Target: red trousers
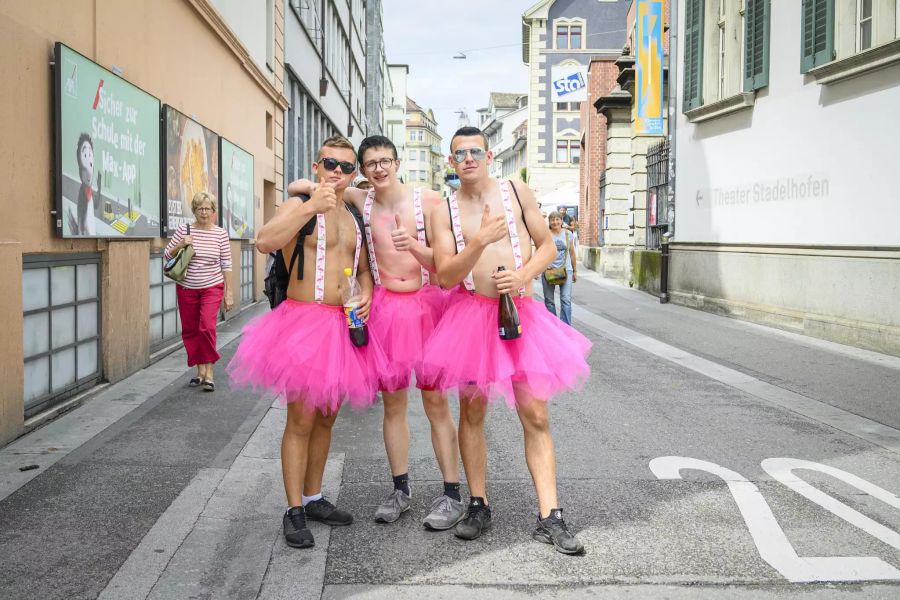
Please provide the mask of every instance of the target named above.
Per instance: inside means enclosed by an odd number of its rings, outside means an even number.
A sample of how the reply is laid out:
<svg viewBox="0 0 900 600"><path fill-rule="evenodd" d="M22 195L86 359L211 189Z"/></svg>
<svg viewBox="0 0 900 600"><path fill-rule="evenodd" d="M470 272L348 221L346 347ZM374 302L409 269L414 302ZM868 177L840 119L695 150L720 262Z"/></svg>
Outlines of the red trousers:
<svg viewBox="0 0 900 600"><path fill-rule="evenodd" d="M182 327L182 336L188 359L188 366L218 362L220 355L216 349L216 324L218 312L224 293L224 282L210 287L199 289L189 289L177 284L177 298Z"/></svg>

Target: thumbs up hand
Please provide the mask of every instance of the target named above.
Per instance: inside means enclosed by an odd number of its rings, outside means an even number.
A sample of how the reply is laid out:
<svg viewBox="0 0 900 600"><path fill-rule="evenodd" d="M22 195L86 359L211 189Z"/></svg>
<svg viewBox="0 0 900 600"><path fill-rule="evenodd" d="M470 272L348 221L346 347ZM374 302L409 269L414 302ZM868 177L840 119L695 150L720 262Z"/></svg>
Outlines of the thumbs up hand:
<svg viewBox="0 0 900 600"><path fill-rule="evenodd" d="M507 235L508 231L505 219L502 215L491 216L490 206L486 202L484 209L481 223L481 227L478 234L484 247L498 241Z"/></svg>
<svg viewBox="0 0 900 600"><path fill-rule="evenodd" d="M392 241L396 251L403 252L411 250L412 246L416 241L412 238L403 224L399 214L395 214L395 228L391 233Z"/></svg>

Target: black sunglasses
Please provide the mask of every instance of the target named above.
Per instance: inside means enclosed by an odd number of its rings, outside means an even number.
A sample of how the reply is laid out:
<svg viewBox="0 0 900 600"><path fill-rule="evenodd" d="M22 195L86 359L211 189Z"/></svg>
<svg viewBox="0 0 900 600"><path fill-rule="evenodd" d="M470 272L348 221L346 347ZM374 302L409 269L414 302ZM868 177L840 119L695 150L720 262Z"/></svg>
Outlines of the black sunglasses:
<svg viewBox="0 0 900 600"><path fill-rule="evenodd" d="M343 161L339 161L333 158L326 157L316 161L321 163L326 171L335 171L339 166L342 174L348 175L355 171L356 167L354 163Z"/></svg>

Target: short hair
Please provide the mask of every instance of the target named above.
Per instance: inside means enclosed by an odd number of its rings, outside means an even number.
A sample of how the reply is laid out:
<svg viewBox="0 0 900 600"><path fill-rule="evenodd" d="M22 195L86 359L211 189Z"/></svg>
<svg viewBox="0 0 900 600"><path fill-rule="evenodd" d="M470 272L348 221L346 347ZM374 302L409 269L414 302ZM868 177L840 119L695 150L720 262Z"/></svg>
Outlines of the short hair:
<svg viewBox="0 0 900 600"><path fill-rule="evenodd" d="M456 137L467 137L478 136L482 138L485 150L489 149L488 139L482 130L476 127L470 126L466 126L458 129L451 138L450 143L451 148Z"/></svg>
<svg viewBox="0 0 900 600"><path fill-rule="evenodd" d="M209 203L213 212L217 212L217 206L215 198L212 194L204 191L196 192L192 198L191 207L192 213L196 213L199 208L205 203Z"/></svg>
<svg viewBox="0 0 900 600"><path fill-rule="evenodd" d="M562 219L562 214L555 210L548 215L548 223L554 219L555 218Z"/></svg>
<svg viewBox="0 0 900 600"><path fill-rule="evenodd" d="M322 159L324 148L328 147L337 148L343 148L351 150L354 154L354 161L356 158L356 151L353 145L346 137L339 135L333 135L324 140L317 156Z"/></svg>
<svg viewBox="0 0 900 600"><path fill-rule="evenodd" d="M90 147L93 152L93 144L92 139L90 135L86 133L81 133L78 139L76 146L76 161L78 164L79 169L83 168L80 155L82 146L86 142Z"/></svg>
<svg viewBox="0 0 900 600"><path fill-rule="evenodd" d="M387 148L392 151L394 159L398 160L398 153L395 144L388 138L382 135L367 136L361 143L356 153L361 166L366 152L367 150L380 148Z"/></svg>
<svg viewBox="0 0 900 600"><path fill-rule="evenodd" d="M564 206L560 206L562 207L559 207L560 214L562 214L562 212L567 212L567 208L569 207Z"/></svg>

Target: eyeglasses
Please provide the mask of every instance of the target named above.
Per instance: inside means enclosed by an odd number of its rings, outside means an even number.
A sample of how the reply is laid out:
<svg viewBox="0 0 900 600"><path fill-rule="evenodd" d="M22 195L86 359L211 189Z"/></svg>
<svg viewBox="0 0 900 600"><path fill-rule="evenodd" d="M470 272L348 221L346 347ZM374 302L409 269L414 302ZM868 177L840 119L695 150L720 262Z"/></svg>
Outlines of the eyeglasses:
<svg viewBox="0 0 900 600"><path fill-rule="evenodd" d="M326 157L327 158L322 158L316 161L321 163L326 171L335 171L339 166L342 174L348 175L355 171L356 167L354 163L343 161L338 161L337 159Z"/></svg>
<svg viewBox="0 0 900 600"><path fill-rule="evenodd" d="M367 171L373 171L376 167L380 167L382 170L386 170L395 163L396 159L388 158L381 158L383 159L369 161L363 164L364 169Z"/></svg>
<svg viewBox="0 0 900 600"><path fill-rule="evenodd" d="M465 149L458 149L452 153L453 162L460 163L465 161L467 154L470 154L473 160L479 162L485 159L486 154L486 150L481 148L475 147L477 148Z"/></svg>
<svg viewBox="0 0 900 600"><path fill-rule="evenodd" d="M209 211L207 212L212 212L215 210L211 207L206 206L197 208L195 212L202 212Z"/></svg>

